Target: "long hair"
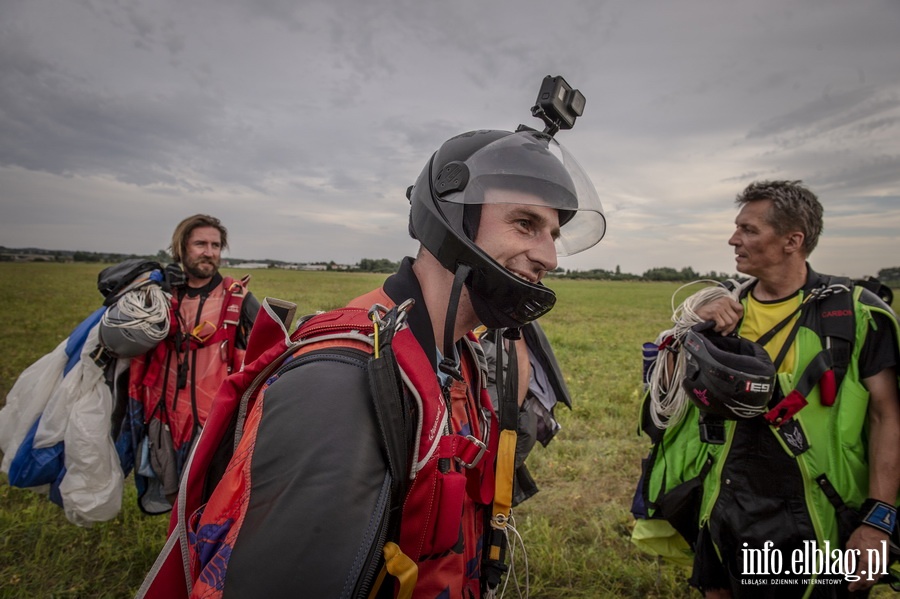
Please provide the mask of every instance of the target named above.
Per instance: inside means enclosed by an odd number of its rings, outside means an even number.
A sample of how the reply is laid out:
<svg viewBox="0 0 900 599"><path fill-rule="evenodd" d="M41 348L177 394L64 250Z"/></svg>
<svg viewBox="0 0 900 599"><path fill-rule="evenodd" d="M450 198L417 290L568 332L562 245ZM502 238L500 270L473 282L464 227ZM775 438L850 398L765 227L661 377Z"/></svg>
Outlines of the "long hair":
<svg viewBox="0 0 900 599"><path fill-rule="evenodd" d="M186 218L179 223L175 229L169 249L174 262L181 262L186 252L186 243L192 231L199 227L211 227L215 228L220 232L221 238L221 249L225 250L228 246L227 241L227 229L218 218L209 215L201 214L197 214Z"/></svg>

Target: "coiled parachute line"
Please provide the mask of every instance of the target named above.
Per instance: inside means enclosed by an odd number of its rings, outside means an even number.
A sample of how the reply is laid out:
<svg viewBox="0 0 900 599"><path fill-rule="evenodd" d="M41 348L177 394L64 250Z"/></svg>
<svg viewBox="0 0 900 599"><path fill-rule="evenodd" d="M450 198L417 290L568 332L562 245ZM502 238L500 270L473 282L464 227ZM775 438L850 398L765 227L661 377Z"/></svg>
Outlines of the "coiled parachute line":
<svg viewBox="0 0 900 599"><path fill-rule="evenodd" d="M683 352L679 351L683 338L692 327L704 321L695 312L702 306L725 297L738 301L742 291L756 280L752 278L740 283L730 280L730 286L720 282L709 280L697 280L679 287L672 295L672 314L673 328L663 331L654 342L660 349L648 375L650 409L649 413L653 424L659 429L665 429L678 423L683 419L690 402L681 384L685 374L686 359ZM713 283L714 285L700 290L688 297L675 308L675 298L684 288L700 283Z"/></svg>
<svg viewBox="0 0 900 599"><path fill-rule="evenodd" d="M108 327L138 331L153 341L162 341L169 333L169 324L170 296L159 285L147 280L143 285L137 286L124 293L115 303L122 318L111 319L109 309L102 315L101 324Z"/></svg>

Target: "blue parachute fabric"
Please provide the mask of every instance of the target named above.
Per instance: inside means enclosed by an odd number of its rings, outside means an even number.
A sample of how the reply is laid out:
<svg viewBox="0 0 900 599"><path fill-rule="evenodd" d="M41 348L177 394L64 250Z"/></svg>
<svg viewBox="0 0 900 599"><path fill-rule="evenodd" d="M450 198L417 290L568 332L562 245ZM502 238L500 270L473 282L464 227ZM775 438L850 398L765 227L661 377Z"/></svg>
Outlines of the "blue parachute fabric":
<svg viewBox="0 0 900 599"><path fill-rule="evenodd" d="M64 443L61 441L50 447L38 449L34 449L33 445L40 418L35 422L18 448L9 468L8 477L10 485L21 488L33 487L52 483L58 479L61 472L64 468Z"/></svg>
<svg viewBox="0 0 900 599"><path fill-rule="evenodd" d="M63 377L76 365L80 358L83 346L89 333L99 322L106 309L104 306L96 310L76 327L69 336L66 347L66 354L69 358L65 367Z"/></svg>
<svg viewBox="0 0 900 599"><path fill-rule="evenodd" d="M129 474L135 463L135 457L133 447L132 435L130 430L123 430L114 442L114 444L121 468L125 477Z"/></svg>
<svg viewBox="0 0 900 599"><path fill-rule="evenodd" d="M123 418L119 434L114 443L124 475L128 475L132 469L136 469L140 466L142 441L145 437L144 412L142 403L129 396L126 413ZM137 483L139 477L136 470L135 475Z"/></svg>
<svg viewBox="0 0 900 599"><path fill-rule="evenodd" d="M48 496L51 502L62 508L64 508L63 500L60 489L61 482L65 476L67 471L65 467L63 467L55 481L51 484Z"/></svg>
<svg viewBox="0 0 900 599"><path fill-rule="evenodd" d="M129 415L125 415L122 424L118 437L114 441L114 445L118 456L123 473L126 477L135 465L137 457L135 449L135 441ZM134 400L129 400L130 404Z"/></svg>
<svg viewBox="0 0 900 599"><path fill-rule="evenodd" d="M649 513L642 492L644 480L643 474L640 478L632 499L631 512L636 519L649 519Z"/></svg>

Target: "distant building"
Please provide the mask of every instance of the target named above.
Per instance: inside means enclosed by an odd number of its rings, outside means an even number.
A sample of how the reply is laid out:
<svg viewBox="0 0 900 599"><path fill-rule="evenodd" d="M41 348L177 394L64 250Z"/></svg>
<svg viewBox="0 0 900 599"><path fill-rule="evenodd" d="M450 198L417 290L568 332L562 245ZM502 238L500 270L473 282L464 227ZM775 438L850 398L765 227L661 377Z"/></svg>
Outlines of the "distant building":
<svg viewBox="0 0 900 599"><path fill-rule="evenodd" d="M300 263L280 264L276 267L290 270L309 271L325 271L329 270L334 271L346 271L354 269L351 265L343 264L332 263Z"/></svg>

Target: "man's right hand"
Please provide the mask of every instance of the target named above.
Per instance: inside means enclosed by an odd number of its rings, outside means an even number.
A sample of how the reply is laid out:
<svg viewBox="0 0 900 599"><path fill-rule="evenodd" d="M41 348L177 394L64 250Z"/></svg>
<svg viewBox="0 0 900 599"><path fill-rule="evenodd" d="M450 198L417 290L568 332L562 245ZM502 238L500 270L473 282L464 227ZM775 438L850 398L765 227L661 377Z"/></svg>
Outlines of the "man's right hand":
<svg viewBox="0 0 900 599"><path fill-rule="evenodd" d="M705 321L713 321L716 323L714 330L724 335L729 334L735 330L743 315L744 308L741 303L729 297L720 297L695 309L696 315Z"/></svg>

